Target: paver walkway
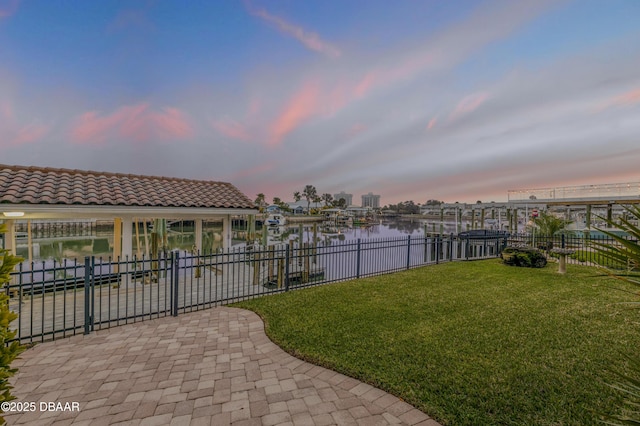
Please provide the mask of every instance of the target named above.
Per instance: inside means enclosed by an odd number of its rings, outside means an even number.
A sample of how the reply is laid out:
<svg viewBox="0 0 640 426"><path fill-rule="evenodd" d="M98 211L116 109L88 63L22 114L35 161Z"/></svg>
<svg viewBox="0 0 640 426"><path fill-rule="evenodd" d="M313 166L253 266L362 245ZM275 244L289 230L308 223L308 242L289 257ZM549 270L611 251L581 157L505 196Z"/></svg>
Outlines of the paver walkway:
<svg viewBox="0 0 640 426"><path fill-rule="evenodd" d="M435 426L439 424L410 405L378 389L338 373L299 360L286 353L267 338L262 320L253 312L227 307L219 307L201 311L132 324L37 345L24 353L14 365L21 370L11 381L15 386L13 393L21 403L35 402L36 412L4 414L8 424L51 425L250 425L379 425L394 424ZM42 402L79 402L79 411L40 411Z"/></svg>

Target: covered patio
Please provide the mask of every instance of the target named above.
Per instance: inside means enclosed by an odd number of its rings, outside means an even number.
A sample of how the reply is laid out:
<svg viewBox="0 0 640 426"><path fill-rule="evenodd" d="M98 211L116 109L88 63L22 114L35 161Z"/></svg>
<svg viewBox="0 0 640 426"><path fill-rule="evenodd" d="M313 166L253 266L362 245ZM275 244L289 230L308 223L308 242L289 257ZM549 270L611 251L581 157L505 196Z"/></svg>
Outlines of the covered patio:
<svg viewBox="0 0 640 426"><path fill-rule="evenodd" d="M114 258L132 258L134 254L134 235L139 253L140 241L138 222L156 219L186 220L195 222L195 250L203 251L203 221L222 221L222 248L231 247L231 218L235 215L252 215L257 213L253 202L232 184L223 182L78 170L6 165L0 165L0 217L8 226L8 231L4 238L4 247L15 254L16 244L15 222L26 221L28 231L29 261L32 257L31 220L66 220L70 219L113 220L114 230L112 254Z"/></svg>

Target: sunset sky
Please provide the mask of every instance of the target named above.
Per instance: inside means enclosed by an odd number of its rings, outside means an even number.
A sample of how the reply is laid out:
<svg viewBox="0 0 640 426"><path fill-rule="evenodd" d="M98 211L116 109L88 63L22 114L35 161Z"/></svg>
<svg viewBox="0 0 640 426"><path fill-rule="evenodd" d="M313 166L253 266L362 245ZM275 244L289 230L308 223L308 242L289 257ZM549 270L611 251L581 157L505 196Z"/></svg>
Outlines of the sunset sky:
<svg viewBox="0 0 640 426"><path fill-rule="evenodd" d="M381 194L381 204L438 199L449 202L504 201L510 189L640 181L640 0L512 1L448 0L416 0L142 1L100 1L0 0L0 164L28 165L213 180L231 182L253 199L258 192L288 200L307 184L314 184L320 193L351 192L358 204L363 193Z"/></svg>

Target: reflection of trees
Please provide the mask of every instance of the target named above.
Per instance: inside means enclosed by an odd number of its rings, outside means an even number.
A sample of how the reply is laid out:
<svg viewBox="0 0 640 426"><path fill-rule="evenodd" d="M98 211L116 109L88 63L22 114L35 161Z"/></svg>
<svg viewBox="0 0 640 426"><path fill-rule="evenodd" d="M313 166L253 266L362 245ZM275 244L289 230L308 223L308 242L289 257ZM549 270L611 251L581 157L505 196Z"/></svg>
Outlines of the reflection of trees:
<svg viewBox="0 0 640 426"><path fill-rule="evenodd" d="M391 222L386 224L389 228L389 229L401 231L401 232L410 234L420 230L423 226L423 224L419 222L403 221L398 221L396 222Z"/></svg>

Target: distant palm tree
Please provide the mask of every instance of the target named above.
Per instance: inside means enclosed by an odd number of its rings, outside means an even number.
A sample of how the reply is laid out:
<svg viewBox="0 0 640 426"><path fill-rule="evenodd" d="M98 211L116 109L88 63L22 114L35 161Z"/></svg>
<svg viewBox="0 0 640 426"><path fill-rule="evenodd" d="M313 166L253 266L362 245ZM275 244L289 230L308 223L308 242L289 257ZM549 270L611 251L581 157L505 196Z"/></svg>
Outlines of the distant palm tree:
<svg viewBox="0 0 640 426"><path fill-rule="evenodd" d="M333 197L332 195L328 193L324 193L322 196L322 200L324 201L325 207L333 203Z"/></svg>
<svg viewBox="0 0 640 426"><path fill-rule="evenodd" d="M301 195L299 191L295 191L293 195L295 203L296 202L297 202L301 200Z"/></svg>
<svg viewBox="0 0 640 426"><path fill-rule="evenodd" d="M322 203L322 197L316 194L312 199L312 201L316 207L316 209L318 205L321 201Z"/></svg>
<svg viewBox="0 0 640 426"><path fill-rule="evenodd" d="M254 202L260 211L262 211L263 208L266 203L265 201L265 197L264 193L258 193Z"/></svg>
<svg viewBox="0 0 640 426"><path fill-rule="evenodd" d="M307 201L308 209L307 207L307 214L311 215L310 214L310 205L311 201L315 199L316 196L317 198L317 192L316 188L312 185L306 185L302 193L302 194Z"/></svg>

